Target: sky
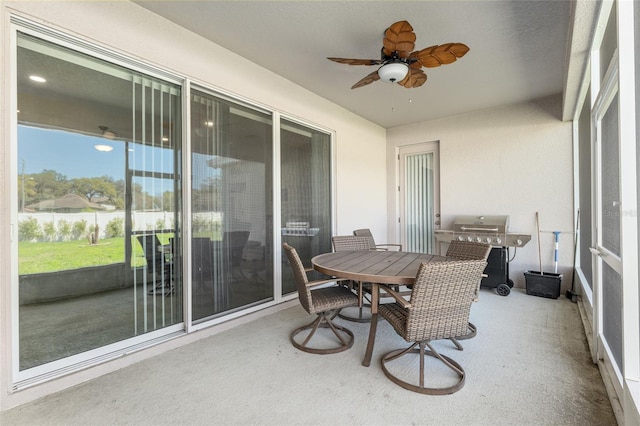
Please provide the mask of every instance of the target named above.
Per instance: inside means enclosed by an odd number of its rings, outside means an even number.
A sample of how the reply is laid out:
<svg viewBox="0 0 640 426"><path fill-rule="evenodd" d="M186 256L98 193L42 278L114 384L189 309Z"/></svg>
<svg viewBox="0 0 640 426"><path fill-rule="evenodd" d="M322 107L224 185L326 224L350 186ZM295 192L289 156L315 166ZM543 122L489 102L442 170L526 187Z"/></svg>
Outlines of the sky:
<svg viewBox="0 0 640 426"><path fill-rule="evenodd" d="M40 173L44 170L54 170L70 179L84 177L101 177L106 175L118 180L125 179L125 142L120 140L109 140L101 137L84 135L61 130L37 128L23 125L18 125L18 175ZM171 173L173 169L172 151L167 149L161 149L135 144L130 144L130 158L132 168L140 170L153 171L160 171ZM98 151L94 145L111 145L114 149L108 152Z"/></svg>
<svg viewBox="0 0 640 426"><path fill-rule="evenodd" d="M54 170L70 179L82 177L100 177L106 175L119 179L124 179L124 142L57 130L43 129L19 125L18 130L18 174L31 174L40 173L44 170ZM101 152L94 148L96 144L112 145L114 149L109 152Z"/></svg>

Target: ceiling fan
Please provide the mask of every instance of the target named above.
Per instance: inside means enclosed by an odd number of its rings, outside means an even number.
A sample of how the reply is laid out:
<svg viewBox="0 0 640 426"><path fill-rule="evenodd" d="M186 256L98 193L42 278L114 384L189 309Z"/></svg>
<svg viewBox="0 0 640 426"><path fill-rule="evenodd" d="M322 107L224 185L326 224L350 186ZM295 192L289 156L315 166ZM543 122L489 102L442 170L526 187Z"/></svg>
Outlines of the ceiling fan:
<svg viewBox="0 0 640 426"><path fill-rule="evenodd" d="M452 63L466 54L471 49L463 43L450 43L431 46L420 50L414 51L416 36L411 25L406 21L400 21L393 24L385 31L380 59L354 59L329 57L328 60L350 65L381 65L379 69L367 75L350 88L354 89L364 86L379 80L398 84L407 88L418 88L426 82L427 76L421 67L430 68Z"/></svg>

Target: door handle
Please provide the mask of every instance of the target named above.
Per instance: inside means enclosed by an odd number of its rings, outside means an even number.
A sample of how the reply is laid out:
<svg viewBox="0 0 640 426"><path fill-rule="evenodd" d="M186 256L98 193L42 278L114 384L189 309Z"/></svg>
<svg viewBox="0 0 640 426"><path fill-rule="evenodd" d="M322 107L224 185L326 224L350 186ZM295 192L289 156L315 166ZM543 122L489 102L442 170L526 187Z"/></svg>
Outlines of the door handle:
<svg viewBox="0 0 640 426"><path fill-rule="evenodd" d="M601 251L594 247L589 247L590 252L595 255L599 257L604 257L604 253L601 252Z"/></svg>

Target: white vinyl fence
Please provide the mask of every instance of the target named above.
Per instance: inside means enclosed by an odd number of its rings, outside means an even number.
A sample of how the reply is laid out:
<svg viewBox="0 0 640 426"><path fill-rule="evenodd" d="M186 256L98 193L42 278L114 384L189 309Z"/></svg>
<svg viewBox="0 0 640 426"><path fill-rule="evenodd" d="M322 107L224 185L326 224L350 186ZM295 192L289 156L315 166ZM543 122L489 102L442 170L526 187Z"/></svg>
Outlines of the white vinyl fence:
<svg viewBox="0 0 640 426"><path fill-rule="evenodd" d="M125 211L112 211L100 212L62 213L51 212L19 213L18 220L19 240L24 241L60 241L78 239L84 239L98 227L99 232L98 237L124 236L124 225ZM174 221L174 212L134 212L132 215L134 231L172 229Z"/></svg>

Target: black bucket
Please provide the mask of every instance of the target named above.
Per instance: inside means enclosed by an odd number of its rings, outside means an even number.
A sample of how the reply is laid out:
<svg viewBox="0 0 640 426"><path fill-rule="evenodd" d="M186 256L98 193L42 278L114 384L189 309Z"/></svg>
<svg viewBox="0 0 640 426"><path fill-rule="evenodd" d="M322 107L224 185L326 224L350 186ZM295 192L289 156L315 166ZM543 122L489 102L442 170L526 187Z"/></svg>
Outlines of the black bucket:
<svg viewBox="0 0 640 426"><path fill-rule="evenodd" d="M524 271L526 286L526 294L531 295L548 298L556 299L560 296L560 291L562 278L562 274L544 272L542 275L539 271Z"/></svg>

